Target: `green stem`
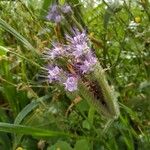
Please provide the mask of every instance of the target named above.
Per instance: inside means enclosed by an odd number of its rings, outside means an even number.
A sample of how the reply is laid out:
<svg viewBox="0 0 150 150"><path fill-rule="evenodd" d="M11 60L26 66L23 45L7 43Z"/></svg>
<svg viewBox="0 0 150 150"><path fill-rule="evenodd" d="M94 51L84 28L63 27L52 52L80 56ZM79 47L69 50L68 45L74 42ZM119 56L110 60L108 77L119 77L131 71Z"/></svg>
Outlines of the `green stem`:
<svg viewBox="0 0 150 150"><path fill-rule="evenodd" d="M95 112L95 107L92 105L91 104L88 114L88 118L91 125L93 125L94 116Z"/></svg>
<svg viewBox="0 0 150 150"><path fill-rule="evenodd" d="M72 21L73 21L81 32L84 31L84 30L80 24L75 18L74 16L71 16Z"/></svg>

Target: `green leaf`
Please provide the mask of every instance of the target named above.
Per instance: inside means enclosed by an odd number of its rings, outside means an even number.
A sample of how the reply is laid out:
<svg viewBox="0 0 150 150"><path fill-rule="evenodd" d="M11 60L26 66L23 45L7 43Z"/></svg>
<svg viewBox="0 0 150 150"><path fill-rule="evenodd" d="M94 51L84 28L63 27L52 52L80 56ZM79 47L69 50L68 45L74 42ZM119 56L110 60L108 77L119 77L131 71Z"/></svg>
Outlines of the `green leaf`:
<svg viewBox="0 0 150 150"><path fill-rule="evenodd" d="M9 120L9 119L6 112L2 109L0 107L0 121L4 122L8 122Z"/></svg>
<svg viewBox="0 0 150 150"><path fill-rule="evenodd" d="M74 150L90 150L90 146L88 141L85 139L81 139L83 140L80 140L76 142Z"/></svg>
<svg viewBox="0 0 150 150"><path fill-rule="evenodd" d="M150 91L149 93L150 87L150 82L149 81L145 81L141 83L139 87L139 90L144 93L146 93L149 97L150 95Z"/></svg>
<svg viewBox="0 0 150 150"><path fill-rule="evenodd" d="M90 130L91 127L89 121L88 120L84 120L82 124L83 128L86 129Z"/></svg>
<svg viewBox="0 0 150 150"><path fill-rule="evenodd" d="M59 4L64 5L65 1L66 0L59 0Z"/></svg>
<svg viewBox="0 0 150 150"><path fill-rule="evenodd" d="M21 144L17 144L20 145L22 145L20 146L24 149L22 150L37 150L37 142L34 138L30 138L26 137L22 140ZM16 144L15 149L17 146Z"/></svg>

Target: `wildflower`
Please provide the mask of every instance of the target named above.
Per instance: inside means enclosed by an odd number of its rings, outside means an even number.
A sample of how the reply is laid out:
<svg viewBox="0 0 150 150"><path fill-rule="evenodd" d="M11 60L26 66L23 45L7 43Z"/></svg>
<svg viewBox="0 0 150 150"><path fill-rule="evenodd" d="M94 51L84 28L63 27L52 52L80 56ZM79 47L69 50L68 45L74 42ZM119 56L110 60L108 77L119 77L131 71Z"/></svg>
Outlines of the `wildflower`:
<svg viewBox="0 0 150 150"><path fill-rule="evenodd" d="M136 18L135 16L135 21L136 23L140 23L141 21L141 19L138 15Z"/></svg>
<svg viewBox="0 0 150 150"><path fill-rule="evenodd" d="M65 5L61 7L62 12L66 14L66 13L70 13L72 11L70 6L67 4L65 4Z"/></svg>
<svg viewBox="0 0 150 150"><path fill-rule="evenodd" d="M69 43L70 43L69 46L70 52L72 52L71 55L72 55L76 58L80 57L81 56L85 53L89 51L90 51L90 49L87 42L88 42L88 39L85 32L80 33L79 31L75 30L74 35L74 37L69 36L67 35L66 37Z"/></svg>
<svg viewBox="0 0 150 150"><path fill-rule="evenodd" d="M50 83L53 81L59 81L59 83L65 85L65 89L71 92L77 90L77 81L78 83L77 76L78 78L83 74L88 73L94 69L94 66L97 62L97 60L93 53L88 45L88 38L85 32L79 32L76 28L73 33L75 35L73 36L66 36L67 38L68 43L67 45L63 45L58 43L57 44L53 44L54 48L49 52L48 52L47 56L55 62L55 58L60 57L65 57L67 56L69 64L70 62L74 68L73 67L73 72L69 72L72 73L68 75L68 73L64 71L57 66L51 66L48 70L48 78Z"/></svg>
<svg viewBox="0 0 150 150"><path fill-rule="evenodd" d="M60 75L62 70L57 66L50 66L48 70L48 78L50 83L53 81L60 81Z"/></svg>
<svg viewBox="0 0 150 150"><path fill-rule="evenodd" d="M97 60L95 56L90 52L86 54L84 59L85 59L82 64L82 61L81 60L80 65L78 65L79 70L83 73L82 74L86 73L93 70L94 68L94 66L97 62Z"/></svg>
<svg viewBox="0 0 150 150"><path fill-rule="evenodd" d="M77 58L81 56L82 54L83 56L84 50L88 49L87 45L83 43L83 44L72 45L72 49L74 50L72 53L73 57L74 55L76 59Z"/></svg>
<svg viewBox="0 0 150 150"><path fill-rule="evenodd" d="M139 24L133 21L132 20L129 24L128 28L133 31L135 31L137 28Z"/></svg>
<svg viewBox="0 0 150 150"><path fill-rule="evenodd" d="M81 34L77 29L75 29L74 34L73 41L72 41L74 44L77 43L87 42L88 40L87 36L85 31L84 30Z"/></svg>
<svg viewBox="0 0 150 150"><path fill-rule="evenodd" d="M48 59L50 58L51 59L55 59L53 58L59 57L65 55L65 49L63 45L57 44L53 44L53 48L54 47L52 50L48 51L47 55L46 55Z"/></svg>
<svg viewBox="0 0 150 150"><path fill-rule="evenodd" d="M55 5L52 5L49 11L47 17L46 15L47 20L57 23L61 22L62 18L61 13L60 13L58 5L54 4Z"/></svg>
<svg viewBox="0 0 150 150"><path fill-rule="evenodd" d="M57 23L61 22L62 18L62 16L60 15L58 15L56 16L54 21Z"/></svg>
<svg viewBox="0 0 150 150"><path fill-rule="evenodd" d="M79 66L79 68L83 74L88 72L89 71L91 67L90 63L86 60L85 60L82 65Z"/></svg>
<svg viewBox="0 0 150 150"><path fill-rule="evenodd" d="M75 91L76 89L77 91L77 78L72 76L70 78L69 76L64 84L65 85L65 89L71 92Z"/></svg>
<svg viewBox="0 0 150 150"><path fill-rule="evenodd" d="M97 61L96 57L92 52L88 52L86 55L86 57L91 64L95 64Z"/></svg>
<svg viewBox="0 0 150 150"><path fill-rule="evenodd" d="M47 20L57 23L61 22L63 18L62 13L61 15L61 11L66 14L71 12L72 11L70 6L66 4L60 7L59 5L53 4L50 9L47 16L46 15Z"/></svg>

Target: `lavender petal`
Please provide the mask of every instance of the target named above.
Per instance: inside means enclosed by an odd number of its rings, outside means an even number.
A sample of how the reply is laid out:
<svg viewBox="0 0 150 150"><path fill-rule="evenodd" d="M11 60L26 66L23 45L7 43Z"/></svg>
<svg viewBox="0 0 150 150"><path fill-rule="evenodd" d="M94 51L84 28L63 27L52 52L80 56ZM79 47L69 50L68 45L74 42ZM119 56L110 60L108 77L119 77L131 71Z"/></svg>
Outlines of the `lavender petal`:
<svg viewBox="0 0 150 150"><path fill-rule="evenodd" d="M77 78L73 77L68 77L65 83L64 82L65 88L65 89L71 92L75 91L76 89L77 91Z"/></svg>

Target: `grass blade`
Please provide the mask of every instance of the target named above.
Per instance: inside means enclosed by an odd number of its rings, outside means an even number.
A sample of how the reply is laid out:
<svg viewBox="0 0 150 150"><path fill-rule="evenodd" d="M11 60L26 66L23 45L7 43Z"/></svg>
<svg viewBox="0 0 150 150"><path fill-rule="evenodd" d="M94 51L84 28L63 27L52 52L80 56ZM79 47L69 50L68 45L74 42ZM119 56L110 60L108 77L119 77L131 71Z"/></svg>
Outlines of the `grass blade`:
<svg viewBox="0 0 150 150"><path fill-rule="evenodd" d="M27 39L26 39L21 35L13 28L6 22L2 19L0 17L0 27L7 31L17 38L17 39L23 43L26 48L35 52L36 52L32 45L29 43Z"/></svg>
<svg viewBox="0 0 150 150"><path fill-rule="evenodd" d="M13 133L20 134L29 135L41 137L52 137L67 136L73 136L67 133L54 131L39 129L41 128L35 128L27 126L19 125L12 124L6 123L2 123L1 121L0 126L0 131L4 132Z"/></svg>
<svg viewBox="0 0 150 150"><path fill-rule="evenodd" d="M24 109L19 113L14 122L14 124L20 124L22 121L26 116L28 114L35 108L39 105L41 101L45 100L50 97L46 95L46 96L41 97L37 99L37 100L30 103L31 104L26 105L26 107L24 107Z"/></svg>

